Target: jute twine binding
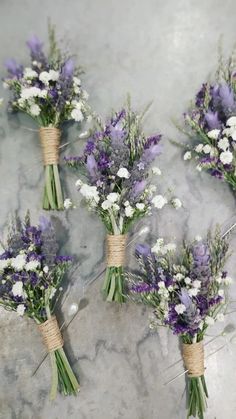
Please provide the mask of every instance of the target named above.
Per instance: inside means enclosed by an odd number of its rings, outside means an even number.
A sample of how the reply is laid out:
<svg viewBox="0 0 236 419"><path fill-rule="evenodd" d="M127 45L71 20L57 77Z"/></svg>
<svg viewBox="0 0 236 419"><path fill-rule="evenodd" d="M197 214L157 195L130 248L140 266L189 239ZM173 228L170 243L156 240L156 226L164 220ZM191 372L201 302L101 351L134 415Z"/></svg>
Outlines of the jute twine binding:
<svg viewBox="0 0 236 419"><path fill-rule="evenodd" d="M125 260L125 252L127 235L107 235L107 266L110 267L119 267L124 266Z"/></svg>
<svg viewBox="0 0 236 419"><path fill-rule="evenodd" d="M64 342L55 316L52 316L52 317L43 323L39 325L38 326L43 338L43 341L46 347L48 352L52 352L63 347Z"/></svg>
<svg viewBox="0 0 236 419"><path fill-rule="evenodd" d="M45 166L49 165L58 164L59 162L59 150L61 131L58 129L54 127L40 127L39 132L40 137L43 153L43 158L44 164Z"/></svg>
<svg viewBox="0 0 236 419"><path fill-rule="evenodd" d="M183 344L183 349L182 353L185 366L188 371L188 376L191 377L199 377L203 375L204 375L204 352L203 343L201 340L201 342L190 344Z"/></svg>

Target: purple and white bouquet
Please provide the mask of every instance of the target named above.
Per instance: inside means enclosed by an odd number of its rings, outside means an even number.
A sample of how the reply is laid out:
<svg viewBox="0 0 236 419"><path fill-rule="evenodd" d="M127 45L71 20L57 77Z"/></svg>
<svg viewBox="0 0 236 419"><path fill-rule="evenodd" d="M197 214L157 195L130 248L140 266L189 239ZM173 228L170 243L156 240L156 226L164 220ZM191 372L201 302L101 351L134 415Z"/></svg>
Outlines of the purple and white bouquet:
<svg viewBox="0 0 236 419"><path fill-rule="evenodd" d="M76 185L80 193L85 200L90 210L94 210L98 215L104 224L108 233L107 238L107 267L103 289L104 296L109 301L124 302L125 298L124 293L123 267L125 260L125 251L127 234L133 224L138 220L151 213L152 207L160 209L169 202L166 197L157 193L157 187L150 183L150 174L160 175L162 171L157 167L150 168L155 159L161 152L161 135L146 136L142 130L142 116L131 110L129 102L127 108L113 114L102 129L94 133L92 137L88 139L83 154L78 157L70 157L66 158L67 163L72 167L79 169L86 176L86 181L78 179ZM169 201L177 208L181 206L180 200L176 198Z"/></svg>
<svg viewBox="0 0 236 419"><path fill-rule="evenodd" d="M61 126L66 121L74 121L80 123L90 115L90 109L87 103L88 93L81 88L81 82L78 77L81 72L80 68L75 67L75 61L73 57L67 53L62 53L57 44L53 27L49 26L49 53L46 55L43 49L43 43L34 35L26 42L30 52L31 61L27 67L17 63L14 59L10 59L5 63L8 73L3 83L4 87L9 89L12 94L8 108L10 112L20 111L25 113L34 119L40 128L39 131L43 154L43 158L45 169L45 183L43 201L43 208L47 210L63 210L63 196L59 174L59 153L61 133Z"/></svg>
<svg viewBox="0 0 236 419"><path fill-rule="evenodd" d="M56 303L62 290L61 286L61 282L72 261L71 256L58 256L58 248L53 227L48 219L42 216L38 226L31 225L28 214L23 222L18 218L11 224L6 245L2 244L4 250L0 255L0 305L8 311L14 311L20 316L26 316L34 320L38 327L50 357L52 372L52 382L50 396L52 400L56 397L57 389L65 395L77 394L79 390L79 384L75 376L69 363L63 348L63 340L54 312Z"/></svg>
<svg viewBox="0 0 236 419"><path fill-rule="evenodd" d="M185 129L181 130L188 136L189 140L184 156L184 160L189 160L193 157L197 164L196 168L200 171L204 169L216 178L226 181L235 192L236 188L236 161L235 157L236 139L236 63L233 55L226 61L221 58L219 67L214 82L204 82L201 88L197 94L194 103L188 111L184 113Z"/></svg>
<svg viewBox="0 0 236 419"><path fill-rule="evenodd" d="M191 245L184 244L182 249L178 253L174 243L165 244L164 239L158 239L152 248L146 244L139 244L136 248L136 255L140 270L136 273L126 273L132 300L153 307L153 315L151 319L150 328L154 329L159 326L165 326L171 329L174 334L179 336L181 340L183 357L185 368L188 373L188 383L187 387L188 397L188 418L192 416L202 419L207 406L206 402L208 395L204 374L204 358L203 339L208 327L218 321L224 321L224 313L227 303L227 287L232 281L224 270L224 266L227 256L229 246L225 238L222 238L218 228L214 235L208 233L207 239L203 240L199 237Z"/></svg>

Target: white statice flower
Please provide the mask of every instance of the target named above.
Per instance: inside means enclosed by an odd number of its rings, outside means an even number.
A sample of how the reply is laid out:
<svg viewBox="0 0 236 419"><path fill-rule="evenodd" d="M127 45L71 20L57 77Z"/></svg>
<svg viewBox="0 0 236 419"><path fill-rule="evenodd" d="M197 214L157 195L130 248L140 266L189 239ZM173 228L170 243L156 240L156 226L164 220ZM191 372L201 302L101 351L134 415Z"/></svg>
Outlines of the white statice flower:
<svg viewBox="0 0 236 419"><path fill-rule="evenodd" d="M153 184L149 185L148 189L147 187L147 192L150 192L148 193L153 194L155 191L156 193L157 187L156 185L151 185Z"/></svg>
<svg viewBox="0 0 236 419"><path fill-rule="evenodd" d="M168 285L168 291L171 292L175 289L174 288L171 284L169 287Z"/></svg>
<svg viewBox="0 0 236 419"><path fill-rule="evenodd" d="M125 213L126 217L130 218L131 217L133 216L135 210L130 205L126 207L125 208Z"/></svg>
<svg viewBox="0 0 236 419"><path fill-rule="evenodd" d="M112 203L112 209L116 211L117 211L121 208L120 207L118 204L114 203L113 205Z"/></svg>
<svg viewBox="0 0 236 419"><path fill-rule="evenodd" d="M232 278L228 276L227 275L224 279L223 277L223 281L225 285L231 285L233 282Z"/></svg>
<svg viewBox="0 0 236 419"><path fill-rule="evenodd" d="M82 85L81 84L81 80L77 77L73 77L73 83L78 86Z"/></svg>
<svg viewBox="0 0 236 419"><path fill-rule="evenodd" d="M209 154L211 151L212 147L210 145L206 144L203 148L203 152L206 154Z"/></svg>
<svg viewBox="0 0 236 419"><path fill-rule="evenodd" d="M30 106L30 110L29 110L31 115L34 116L39 116L40 112L40 108L37 104L33 104Z"/></svg>
<svg viewBox="0 0 236 419"><path fill-rule="evenodd" d="M23 283L22 281L18 281L16 282L15 282L12 288L12 292L14 296L22 297L23 295Z"/></svg>
<svg viewBox="0 0 236 419"><path fill-rule="evenodd" d="M2 85L5 90L7 90L9 87L9 83L8 85L7 81L4 81Z"/></svg>
<svg viewBox="0 0 236 419"><path fill-rule="evenodd" d="M192 157L191 151L186 151L183 157L183 160L186 161L191 159Z"/></svg>
<svg viewBox="0 0 236 419"><path fill-rule="evenodd" d="M225 317L223 313L218 313L216 317L216 320L220 322L224 322L225 321Z"/></svg>
<svg viewBox="0 0 236 419"><path fill-rule="evenodd" d="M202 171L202 167L199 163L196 167L196 170L200 172Z"/></svg>
<svg viewBox="0 0 236 419"><path fill-rule="evenodd" d="M37 72L31 68L27 67L24 70L23 76L26 80L27 78L31 79L34 78L38 76Z"/></svg>
<svg viewBox="0 0 236 419"><path fill-rule="evenodd" d="M17 307L16 311L19 316L23 316L26 308L24 304L19 304Z"/></svg>
<svg viewBox="0 0 236 419"><path fill-rule="evenodd" d="M174 275L174 278L178 281L180 281L184 279L184 275L181 273L176 273L178 274Z"/></svg>
<svg viewBox="0 0 236 419"><path fill-rule="evenodd" d="M126 207L130 205L130 203L127 199L127 201L125 201L124 206Z"/></svg>
<svg viewBox="0 0 236 419"><path fill-rule="evenodd" d="M141 229L140 230L138 233L138 236L141 236L148 233L150 230L151 229L147 226L145 226Z"/></svg>
<svg viewBox="0 0 236 419"><path fill-rule="evenodd" d="M24 107L26 102L26 100L22 98L19 98L17 102L20 107Z"/></svg>
<svg viewBox="0 0 236 419"><path fill-rule="evenodd" d="M40 266L40 262L36 260L32 260L28 262L27 262L25 266L26 271L33 271L35 270Z"/></svg>
<svg viewBox="0 0 236 419"><path fill-rule="evenodd" d="M177 314L183 314L186 310L186 308L184 304L177 304L175 307L175 312L176 310Z"/></svg>
<svg viewBox="0 0 236 419"><path fill-rule="evenodd" d="M113 193L109 193L107 196L107 200L111 202L112 203L114 203L118 201L120 196L118 193L112 192Z"/></svg>
<svg viewBox="0 0 236 419"><path fill-rule="evenodd" d="M154 246L151 249L152 252L157 254L160 253L160 252L164 245L164 240L163 238L159 238L156 242Z"/></svg>
<svg viewBox="0 0 236 419"><path fill-rule="evenodd" d="M217 139L219 135L220 131L219 129L214 129L210 131L207 133L208 138L213 139Z"/></svg>
<svg viewBox="0 0 236 419"><path fill-rule="evenodd" d="M201 288L201 281L199 280L194 280L192 284L194 288Z"/></svg>
<svg viewBox="0 0 236 419"><path fill-rule="evenodd" d="M220 297L224 297L224 289L219 289L218 294Z"/></svg>
<svg viewBox="0 0 236 419"><path fill-rule="evenodd" d="M75 186L79 188L83 185L83 183L81 179L79 179L75 182Z"/></svg>
<svg viewBox="0 0 236 419"><path fill-rule="evenodd" d="M220 284L224 281L223 280L222 276L219 276L215 278L215 281L219 284Z"/></svg>
<svg viewBox="0 0 236 419"><path fill-rule="evenodd" d="M119 169L117 173L117 175L118 177L128 179L130 176L130 174L128 170L126 170L128 169L123 167Z"/></svg>
<svg viewBox="0 0 236 419"><path fill-rule="evenodd" d="M50 71L49 69L49 74L50 80L55 81L57 81L59 78L59 71L58 71L51 69Z"/></svg>
<svg viewBox="0 0 236 419"><path fill-rule="evenodd" d="M161 170L157 167L153 167L152 169L152 173L155 175L161 175L162 174Z"/></svg>
<svg viewBox="0 0 236 419"><path fill-rule="evenodd" d="M143 211L145 208L145 204L143 203L137 203L136 206L137 209L141 211Z"/></svg>
<svg viewBox="0 0 236 419"><path fill-rule="evenodd" d="M85 184L83 184L80 189L80 193L88 200L94 200L97 204L100 200L99 193L96 186L92 186Z"/></svg>
<svg viewBox="0 0 236 419"><path fill-rule="evenodd" d="M215 321L213 317L207 316L206 315L205 322L206 324L210 326L213 325L214 325Z"/></svg>
<svg viewBox="0 0 236 419"><path fill-rule="evenodd" d="M106 200L102 202L101 206L103 210L107 210L111 208L112 206L112 202L108 200Z"/></svg>
<svg viewBox="0 0 236 419"><path fill-rule="evenodd" d="M226 125L231 127L233 127L231 126L236 127L236 116L233 116L231 117L227 120Z"/></svg>
<svg viewBox="0 0 236 419"><path fill-rule="evenodd" d="M10 265L12 259L8 258L9 259L4 259L0 260L0 271L2 271Z"/></svg>
<svg viewBox="0 0 236 419"><path fill-rule="evenodd" d="M57 291L55 287L52 287L50 292L49 299L52 299L54 296L56 292Z"/></svg>
<svg viewBox="0 0 236 419"><path fill-rule="evenodd" d="M65 209L67 210L71 208L72 208L73 204L70 198L66 198L64 201L64 205L63 203Z"/></svg>
<svg viewBox="0 0 236 419"><path fill-rule="evenodd" d="M191 278L187 277L184 279L184 283L185 281L186 285L190 285L192 281L191 282Z"/></svg>
<svg viewBox="0 0 236 419"><path fill-rule="evenodd" d="M199 144L195 147L195 151L198 153L201 153L203 149L204 145L205 144Z"/></svg>
<svg viewBox="0 0 236 419"><path fill-rule="evenodd" d="M11 263L12 268L18 271L22 271L20 270L24 269L26 262L26 256L24 254L20 254L18 255L14 258L12 258Z"/></svg>
<svg viewBox="0 0 236 419"><path fill-rule="evenodd" d="M39 76L39 80L46 85L48 85L50 81L57 81L59 78L59 72L54 70L49 70L49 72L45 71L41 72Z"/></svg>
<svg viewBox="0 0 236 419"><path fill-rule="evenodd" d="M89 95L87 91L85 90L82 91L82 96L85 101L87 101L89 97Z"/></svg>
<svg viewBox="0 0 236 419"><path fill-rule="evenodd" d="M188 293L190 297L198 296L196 295L199 293L199 289L197 288L192 288L188 290Z"/></svg>
<svg viewBox="0 0 236 419"><path fill-rule="evenodd" d="M195 237L195 241L199 242L202 241L202 237L200 235L196 235Z"/></svg>
<svg viewBox="0 0 236 419"><path fill-rule="evenodd" d="M159 281L158 284L159 288L165 288L165 282L163 281Z"/></svg>
<svg viewBox="0 0 236 419"><path fill-rule="evenodd" d="M225 137L223 138L221 138L218 143L218 147L222 150L225 151L227 150L229 146L229 142L227 138Z"/></svg>
<svg viewBox="0 0 236 419"><path fill-rule="evenodd" d="M71 118L77 122L83 121L84 117L83 114L80 109L74 108L71 113Z"/></svg>
<svg viewBox="0 0 236 419"><path fill-rule="evenodd" d="M176 250L176 244L174 243L169 243L164 246L164 247L167 253L168 252L175 252Z"/></svg>
<svg viewBox="0 0 236 419"><path fill-rule="evenodd" d="M39 94L39 97L42 98L46 98L48 94L48 91L46 89L42 89Z"/></svg>
<svg viewBox="0 0 236 419"><path fill-rule="evenodd" d="M229 151L225 151L220 154L220 159L223 164L230 164L232 162L233 158L233 154Z"/></svg>
<svg viewBox="0 0 236 419"><path fill-rule="evenodd" d="M161 195L155 195L157 196L153 197L151 201L155 208L162 209L167 203L168 202L166 198Z"/></svg>
<svg viewBox="0 0 236 419"><path fill-rule="evenodd" d="M181 208L182 207L182 203L180 199L176 198L173 198L171 202L174 208L177 209Z"/></svg>
<svg viewBox="0 0 236 419"><path fill-rule="evenodd" d="M83 106L82 102L80 101L72 100L71 105L73 105L74 108L81 110Z"/></svg>
<svg viewBox="0 0 236 419"><path fill-rule="evenodd" d="M45 274L48 274L49 270L49 268L46 264L46 266L44 266L43 271Z"/></svg>
<svg viewBox="0 0 236 419"><path fill-rule="evenodd" d="M26 87L28 88L23 88L21 91L21 95L20 93L21 98L27 100L36 97L40 97L41 93L41 89L40 89L37 87Z"/></svg>

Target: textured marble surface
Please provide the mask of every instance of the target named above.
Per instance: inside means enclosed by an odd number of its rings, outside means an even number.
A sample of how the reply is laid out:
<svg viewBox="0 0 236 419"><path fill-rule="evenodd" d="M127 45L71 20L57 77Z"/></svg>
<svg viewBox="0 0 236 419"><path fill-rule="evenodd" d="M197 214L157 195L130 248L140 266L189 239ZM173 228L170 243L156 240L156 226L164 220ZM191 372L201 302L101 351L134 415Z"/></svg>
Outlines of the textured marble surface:
<svg viewBox="0 0 236 419"><path fill-rule="evenodd" d="M203 173L196 172L191 164L186 164L181 160L180 151L168 142L168 138L182 138L171 123L171 118L181 114L198 87L208 74L213 71L217 62L217 44L219 37L223 33L226 53L230 51L235 40L235 20L236 4L234 0L177 0L119 0L69 0L40 1L32 0L0 0L0 64L8 57L26 58L25 38L34 33L46 40L46 19L50 16L60 32L60 36L70 40L72 48L78 52L80 62L86 70L83 81L90 95L90 104L104 117L111 108L120 106L127 92L131 93L134 105L140 109L153 98L154 102L146 121L147 133L159 130L165 135L164 152L158 163L163 171L162 190L172 187L184 203L184 208L177 212L168 210L146 221L152 229L153 238L158 235L180 240L184 237L192 238L197 234L203 235L207 228L218 222L226 228L235 220L235 198L227 186ZM55 403L48 402L50 372L47 359L33 378L32 374L44 353L42 342L34 324L11 313L0 311L0 419L7 419L182 419L186 417L184 389L186 380L182 377L167 386L163 384L183 370L182 362L167 370L180 356L178 340L165 330L153 335L148 328L148 310L130 304L120 307L103 303L100 293L102 275L88 286L89 282L101 271L103 265L105 232L100 222L79 205L76 211L65 214L53 214L61 244L66 251L76 255L78 269L70 276L71 292L62 309L61 320L69 321L68 308L73 301L79 303L79 314L65 333L66 349L81 382L81 391L77 399L58 397ZM8 213L18 211L22 216L29 207L35 222L40 212L42 181L41 155L36 128L25 116L8 118L3 110L0 119L0 189L1 197L0 226L2 232ZM234 338L236 331L216 339L206 347L207 361L206 377L210 394L207 419L235 419L236 403L236 346ZM64 181L67 194L77 200L73 175L63 168ZM227 316L226 322L211 329L210 334L215 337L229 323L236 326L235 313ZM79 132L73 128L63 134L65 139L75 140ZM233 256L227 268L234 277L235 259ZM65 153L78 149L79 144L75 142ZM236 286L232 285L232 298L236 297ZM236 233L232 237L232 247L236 246ZM0 98L8 94L0 88ZM132 252L130 248L130 264Z"/></svg>

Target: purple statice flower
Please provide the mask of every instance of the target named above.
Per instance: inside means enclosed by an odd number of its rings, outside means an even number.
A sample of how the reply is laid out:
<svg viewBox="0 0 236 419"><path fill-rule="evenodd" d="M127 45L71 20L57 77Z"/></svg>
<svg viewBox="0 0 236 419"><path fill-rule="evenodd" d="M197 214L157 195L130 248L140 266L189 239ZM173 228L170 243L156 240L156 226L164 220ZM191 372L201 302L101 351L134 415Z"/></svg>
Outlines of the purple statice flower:
<svg viewBox="0 0 236 419"><path fill-rule="evenodd" d="M9 259L11 256L12 258L12 252L9 250L7 250L3 252L0 256L0 260Z"/></svg>
<svg viewBox="0 0 236 419"><path fill-rule="evenodd" d="M157 156L161 154L163 146L159 144L151 144L150 147L145 149L141 159L143 162L148 164L152 162Z"/></svg>
<svg viewBox="0 0 236 419"><path fill-rule="evenodd" d="M150 255L151 253L151 247L149 245L145 244L137 244L135 250L138 256L146 257Z"/></svg>
<svg viewBox="0 0 236 419"><path fill-rule="evenodd" d="M205 120L210 130L214 129L218 129L221 128L221 124L218 116L218 112L216 110L215 112L210 110L205 114Z"/></svg>
<svg viewBox="0 0 236 419"><path fill-rule="evenodd" d="M221 103L223 107L229 110L231 110L233 109L235 105L234 98L234 94L231 88L226 84L219 86L219 96L221 100Z"/></svg>
<svg viewBox="0 0 236 419"><path fill-rule="evenodd" d="M73 258L70 256L56 256L54 262L57 264L72 262Z"/></svg>
<svg viewBox="0 0 236 419"><path fill-rule="evenodd" d="M122 126L121 124L117 123L115 126L111 125L107 126L105 131L107 136L108 134L110 138L112 143L115 145L119 144L119 142L122 146L123 140L126 136L126 132Z"/></svg>
<svg viewBox="0 0 236 419"><path fill-rule="evenodd" d="M153 145L158 145L161 140L162 136L161 134L158 134L148 137L144 147L146 149L150 148Z"/></svg>
<svg viewBox="0 0 236 419"><path fill-rule="evenodd" d="M210 308L211 307L215 305L217 305L223 301L223 297L219 296L214 297L210 298L208 302Z"/></svg>
<svg viewBox="0 0 236 419"><path fill-rule="evenodd" d="M110 161L109 156L106 152L102 151L101 151L99 156L98 158L98 162L97 162L99 169L106 169L110 167L112 162Z"/></svg>
<svg viewBox="0 0 236 419"><path fill-rule="evenodd" d="M114 128L120 121L126 117L126 111L127 110L123 109L118 113L117 113L115 118L111 118L111 123Z"/></svg>
<svg viewBox="0 0 236 419"><path fill-rule="evenodd" d="M207 292L206 288L208 283L211 276L210 257L210 253L208 245L203 242L200 242L192 246L193 266L191 274L194 278L197 278L202 281L202 286Z"/></svg>
<svg viewBox="0 0 236 419"><path fill-rule="evenodd" d="M65 63L62 68L61 73L62 71L62 76L67 79L71 79L73 76L75 68L75 63L73 58L69 58Z"/></svg>
<svg viewBox="0 0 236 419"><path fill-rule="evenodd" d="M89 139L86 144L84 151L84 154L87 155L92 154L95 149L96 146L94 141L93 139Z"/></svg>
<svg viewBox="0 0 236 419"><path fill-rule="evenodd" d="M52 228L52 225L50 219L46 217L41 215L39 218L39 227L42 232L46 231L47 230Z"/></svg>
<svg viewBox="0 0 236 419"><path fill-rule="evenodd" d="M21 237L23 242L27 244L28 245L32 243L37 246L41 246L42 245L41 234L42 233L41 230L34 226L28 226L24 231Z"/></svg>
<svg viewBox="0 0 236 419"><path fill-rule="evenodd" d="M28 47L29 48L32 61L34 61L45 64L46 66L46 58L44 54L42 49L43 47L43 42L39 40L39 38L35 35L33 35L26 43L26 44Z"/></svg>
<svg viewBox="0 0 236 419"><path fill-rule="evenodd" d="M207 156L202 158L198 161L203 165L211 165L217 163L217 158L215 157L214 157Z"/></svg>
<svg viewBox="0 0 236 419"><path fill-rule="evenodd" d="M32 286L36 286L40 281L40 279L37 274L36 272L30 272L29 279L29 281Z"/></svg>
<svg viewBox="0 0 236 419"><path fill-rule="evenodd" d="M5 61L5 66L8 72L9 77L12 78L20 79L23 75L23 66L16 63L17 62L13 59L9 59Z"/></svg>
<svg viewBox="0 0 236 419"><path fill-rule="evenodd" d="M97 173L98 166L96 161L93 155L92 154L87 157L86 166L88 172L91 177L94 178L96 177Z"/></svg>
<svg viewBox="0 0 236 419"><path fill-rule="evenodd" d="M81 156L66 156L65 155L64 160L68 165L73 166L78 165L76 164L82 163L83 159Z"/></svg>
<svg viewBox="0 0 236 419"><path fill-rule="evenodd" d="M208 89L208 85L207 83L203 83L201 88L197 94L196 97L195 103L197 107L203 107L204 105L206 94Z"/></svg>
<svg viewBox="0 0 236 419"><path fill-rule="evenodd" d="M192 300L188 293L186 288L182 288L180 291L179 296L181 303L185 305L186 309L189 309L190 308L192 304Z"/></svg>
<svg viewBox="0 0 236 419"><path fill-rule="evenodd" d="M214 169L210 169L210 172L211 176L215 177L219 179L223 179L224 178L223 174L219 169L215 168Z"/></svg>
<svg viewBox="0 0 236 419"><path fill-rule="evenodd" d="M133 185L132 193L134 197L135 198L139 196L141 194L142 194L147 184L147 181L146 180L143 180L135 182L134 187Z"/></svg>
<svg viewBox="0 0 236 419"><path fill-rule="evenodd" d="M148 284L144 282L140 282L140 283L133 285L130 287L130 291L134 292L135 293L147 293L156 291L158 288L158 286L154 284Z"/></svg>

